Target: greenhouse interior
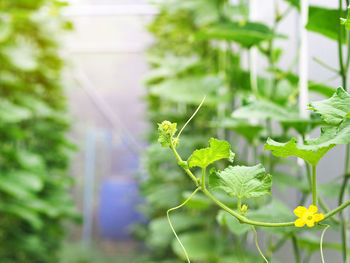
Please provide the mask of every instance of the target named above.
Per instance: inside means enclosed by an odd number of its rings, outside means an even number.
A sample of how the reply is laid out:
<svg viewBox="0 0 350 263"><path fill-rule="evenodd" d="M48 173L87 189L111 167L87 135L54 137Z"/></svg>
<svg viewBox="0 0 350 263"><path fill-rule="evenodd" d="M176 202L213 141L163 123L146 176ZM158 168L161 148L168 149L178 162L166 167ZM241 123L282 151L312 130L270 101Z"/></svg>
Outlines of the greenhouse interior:
<svg viewBox="0 0 350 263"><path fill-rule="evenodd" d="M350 262L350 80L350 0L22 0L0 0L0 263L301 263Z"/></svg>

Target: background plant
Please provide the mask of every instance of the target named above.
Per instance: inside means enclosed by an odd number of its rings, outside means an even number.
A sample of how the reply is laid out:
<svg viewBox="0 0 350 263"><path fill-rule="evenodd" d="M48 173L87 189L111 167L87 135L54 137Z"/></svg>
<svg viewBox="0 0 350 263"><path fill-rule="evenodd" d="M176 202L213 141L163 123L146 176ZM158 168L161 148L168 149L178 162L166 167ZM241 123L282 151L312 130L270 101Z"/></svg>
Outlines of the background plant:
<svg viewBox="0 0 350 263"><path fill-rule="evenodd" d="M65 64L58 54L59 45L57 37L60 32L71 28L71 24L59 15L60 8L66 4L60 1L42 0L38 1L2 0L0 4L0 134L1 141L0 154L0 194L1 198L0 211L0 261L5 263L16 262L58 262L57 253L64 233L62 224L64 220L76 217L73 205L67 192L72 182L67 173L70 152L75 148L66 136L69 126L69 120L66 115L66 103L61 80L61 69Z"/></svg>

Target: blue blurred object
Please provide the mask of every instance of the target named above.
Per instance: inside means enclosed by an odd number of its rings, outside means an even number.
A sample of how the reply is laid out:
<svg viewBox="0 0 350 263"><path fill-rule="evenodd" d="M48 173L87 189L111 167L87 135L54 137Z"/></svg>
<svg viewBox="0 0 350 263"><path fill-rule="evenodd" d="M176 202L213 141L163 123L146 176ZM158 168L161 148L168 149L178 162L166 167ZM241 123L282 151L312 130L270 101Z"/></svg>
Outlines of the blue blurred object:
<svg viewBox="0 0 350 263"><path fill-rule="evenodd" d="M137 173L138 170L139 172L139 156L136 154L127 149L125 145L120 145L116 147L113 147L111 153L111 157L113 161L111 166L112 174L118 173L119 174L133 174Z"/></svg>
<svg viewBox="0 0 350 263"><path fill-rule="evenodd" d="M137 183L133 181L121 181L117 179L110 178L101 182L100 200L98 216L98 224L101 235L107 239L119 240L130 239L129 227L133 224L144 220L140 213L136 211L136 206L142 202L139 192Z"/></svg>

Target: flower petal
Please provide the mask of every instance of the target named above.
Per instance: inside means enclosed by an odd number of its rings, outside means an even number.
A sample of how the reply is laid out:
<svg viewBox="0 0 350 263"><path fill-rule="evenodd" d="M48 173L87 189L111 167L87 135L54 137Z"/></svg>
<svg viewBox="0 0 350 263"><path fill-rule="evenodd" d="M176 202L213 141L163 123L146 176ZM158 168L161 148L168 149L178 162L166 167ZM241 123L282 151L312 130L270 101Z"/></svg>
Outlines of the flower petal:
<svg viewBox="0 0 350 263"><path fill-rule="evenodd" d="M318 209L317 206L314 205L310 205L308 210L309 212L315 214L313 213L317 213Z"/></svg>
<svg viewBox="0 0 350 263"><path fill-rule="evenodd" d="M296 216L298 217L302 217L305 212L307 212L307 211L306 207L300 206L299 206L295 209L293 210L295 211L293 211Z"/></svg>
<svg viewBox="0 0 350 263"><path fill-rule="evenodd" d="M306 223L308 227L313 227L314 225L314 220L308 220Z"/></svg>
<svg viewBox="0 0 350 263"><path fill-rule="evenodd" d="M300 218L296 220L295 221L294 223L296 227L303 227L305 224L306 222L302 219Z"/></svg>
<svg viewBox="0 0 350 263"><path fill-rule="evenodd" d="M322 221L324 219L324 215L321 213L317 214L316 213L313 217L314 221L317 222Z"/></svg>

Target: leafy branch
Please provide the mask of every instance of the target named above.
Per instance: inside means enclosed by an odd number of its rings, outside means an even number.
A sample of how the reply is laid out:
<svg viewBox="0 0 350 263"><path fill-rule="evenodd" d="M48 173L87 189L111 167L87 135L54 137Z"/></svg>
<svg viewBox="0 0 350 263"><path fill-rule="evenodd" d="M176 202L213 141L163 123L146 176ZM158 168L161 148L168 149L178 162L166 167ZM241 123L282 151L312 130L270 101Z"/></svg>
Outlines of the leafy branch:
<svg viewBox="0 0 350 263"><path fill-rule="evenodd" d="M245 223L250 225L266 227L281 227L294 226L294 222L285 222L277 223L267 222L263 222L251 220L241 215L233 210L216 198L208 191L207 187L203 184L201 179L195 177L191 170L180 165L184 170L196 184L196 185L200 185L199 189L216 204L222 209L238 219L241 223ZM331 211L324 215L324 220L334 215L345 208L350 205L350 200L349 200ZM180 164L184 162L173 145L170 146Z"/></svg>
<svg viewBox="0 0 350 263"><path fill-rule="evenodd" d="M160 124L158 128L159 134L159 141L163 147L169 147L172 151L177 159L179 164L189 176L195 184L197 188L184 203L175 208L171 209L171 211L181 207L187 203L197 191L201 191L219 207L237 219L240 223L252 226L271 227L288 227L293 226L300 227L306 224L310 227L319 222L331 217L340 212L350 205L350 200L341 204L336 208L324 214L315 214L317 211L317 200L320 198L317 196L316 167L321 158L332 148L337 145L349 143L350 139L349 131L350 127L350 109L345 101L350 97L343 89L338 89L330 99L310 104L310 108L316 111L329 126L323 127L321 135L317 138L313 139L305 140L303 144L297 143L294 138L290 142L284 143L279 143L269 138L264 149L271 150L274 155L282 157L296 156L303 159L312 166L312 180L311 178L313 203L309 209L300 206L293 211L300 218L293 222L266 222L248 219L245 215L247 208L246 204L242 206L242 198L252 198L270 194L272 181L271 175L267 174L264 168L261 164L254 166L229 166L223 170L219 171L211 168L209 186L212 189L218 188L224 191L227 195L237 198L237 212L232 209L227 205L216 198L208 189L206 183L206 168L215 162L225 159L232 163L235 155L231 150L229 143L212 138L209 141L209 147L200 149L194 151L187 161L184 161L177 151L180 140L179 136L175 137L176 133L176 123L165 121ZM202 174L201 178L197 178L190 169L198 166L202 170ZM167 215L172 229L180 243L188 259L186 251L176 234L171 224L169 217L169 209ZM257 247L264 260L268 262L262 253L256 240ZM321 252L323 258L322 243L325 230L322 234L321 245ZM293 247L298 250L296 240Z"/></svg>

